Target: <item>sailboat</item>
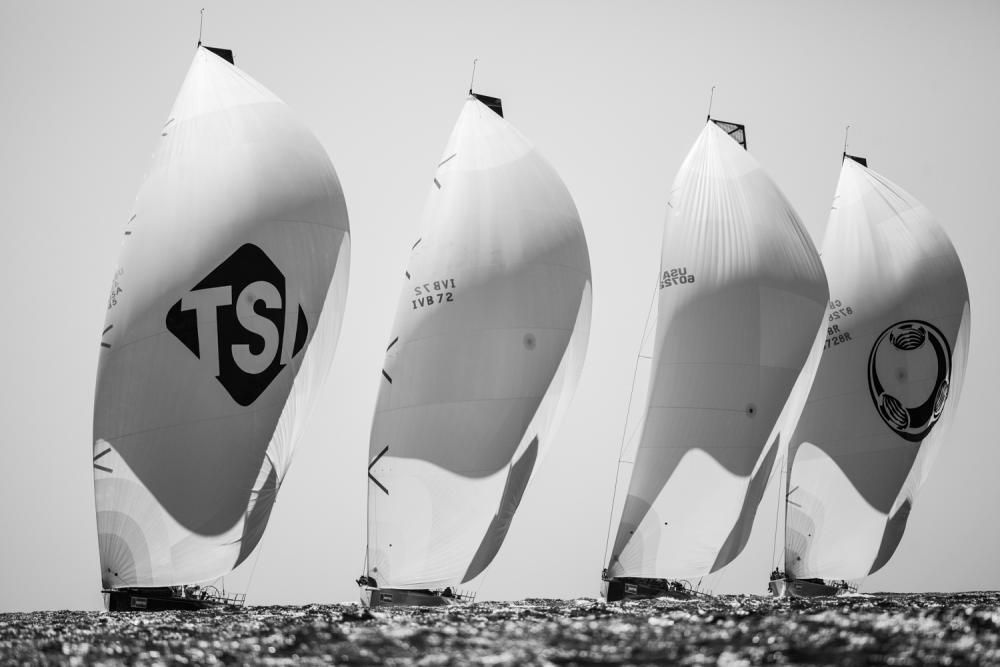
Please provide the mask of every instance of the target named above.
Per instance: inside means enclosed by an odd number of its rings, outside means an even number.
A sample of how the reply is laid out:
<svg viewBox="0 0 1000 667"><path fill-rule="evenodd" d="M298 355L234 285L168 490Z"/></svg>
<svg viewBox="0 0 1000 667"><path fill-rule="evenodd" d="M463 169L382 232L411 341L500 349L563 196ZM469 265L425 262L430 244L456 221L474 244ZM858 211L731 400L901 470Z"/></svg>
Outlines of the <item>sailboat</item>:
<svg viewBox="0 0 1000 667"><path fill-rule="evenodd" d="M304 422L333 358L346 296L350 246L348 216L339 180L324 149L281 100L235 65L232 51L200 44L168 118L125 229L100 343L93 426L93 470L102 585L109 610L193 609L216 604L242 603L244 596L224 596L208 584L245 562L260 542Z"/></svg>
<svg viewBox="0 0 1000 667"><path fill-rule="evenodd" d="M420 227L413 244L381 374L369 449L367 541L363 575L356 580L365 606L442 605L470 599L477 580L498 554L536 465L549 446L577 384L588 342L591 308L591 272L585 235L573 200L557 173L516 128L504 119L502 100L470 91L434 175Z"/></svg>
<svg viewBox="0 0 1000 667"><path fill-rule="evenodd" d="M673 182L663 236L652 355L641 426L632 455L622 457L630 471L615 486L628 489L609 537L611 549L602 578L602 594L610 601L642 597L691 595L689 581L721 569L743 550L774 464L780 438L771 431L808 356L828 298L825 274L812 241L789 202L746 149L746 126L709 118Z"/></svg>
<svg viewBox="0 0 1000 667"><path fill-rule="evenodd" d="M820 331L815 378L803 388L808 394L789 443L783 571L772 581L771 592L802 596L827 595L848 590L849 584L883 568L897 549L920 488L944 442L957 405L965 371L969 340L970 314L968 290L959 256L931 212L904 189L868 167L866 159L845 154L822 250L831 292L826 321Z"/></svg>

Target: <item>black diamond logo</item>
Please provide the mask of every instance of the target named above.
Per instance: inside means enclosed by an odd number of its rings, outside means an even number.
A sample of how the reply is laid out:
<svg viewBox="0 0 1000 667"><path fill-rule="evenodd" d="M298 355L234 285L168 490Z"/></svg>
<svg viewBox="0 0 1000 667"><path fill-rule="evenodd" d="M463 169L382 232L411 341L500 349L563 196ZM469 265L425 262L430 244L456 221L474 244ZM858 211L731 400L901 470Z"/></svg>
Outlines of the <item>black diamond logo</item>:
<svg viewBox="0 0 1000 667"><path fill-rule="evenodd" d="M234 400L241 406L248 406L255 402L290 360L303 349L308 335L308 323L303 309L297 305L297 317L291 323L284 275L261 248L249 243L240 247L171 307L166 316L166 328L197 357L202 360Z"/></svg>

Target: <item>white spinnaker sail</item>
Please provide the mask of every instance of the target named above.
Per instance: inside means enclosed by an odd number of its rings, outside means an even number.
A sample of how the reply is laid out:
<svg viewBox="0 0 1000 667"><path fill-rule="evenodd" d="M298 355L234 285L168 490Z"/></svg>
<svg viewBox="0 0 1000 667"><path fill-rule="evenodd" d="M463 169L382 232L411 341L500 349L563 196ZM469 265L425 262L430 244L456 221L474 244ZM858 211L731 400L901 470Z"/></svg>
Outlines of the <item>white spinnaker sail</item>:
<svg viewBox="0 0 1000 667"><path fill-rule="evenodd" d="M755 160L713 123L708 123L683 163L674 184L663 236L656 342L647 413L609 565L609 576L692 577L715 571L731 561L743 547L757 507L750 496L762 493L777 454L777 443L768 438L810 351L828 297L825 277L816 250L793 209Z"/></svg>
<svg viewBox="0 0 1000 667"><path fill-rule="evenodd" d="M831 290L822 358L805 407L790 443L790 468L786 539L786 572L793 577L857 579L874 572L887 563L902 536L915 496L944 440L957 404L967 359L970 316L967 285L961 263L948 238L927 209L899 186L848 158L843 165L823 246L823 257Z"/></svg>
<svg viewBox="0 0 1000 667"><path fill-rule="evenodd" d="M126 229L109 301L98 366L94 421L94 476L102 581L105 587L178 585L209 580L228 572L250 555L263 533L297 437L332 360L346 295L349 263L349 220L339 180L322 146L277 97L228 61L200 46L173 106Z"/></svg>
<svg viewBox="0 0 1000 667"><path fill-rule="evenodd" d="M408 267L388 347L370 441L367 572L383 587L432 588L461 584L480 575L499 549L535 464L548 445L576 386L587 344L591 306L590 264L584 234L574 203L558 175L513 126L473 97L466 101L438 167Z"/></svg>

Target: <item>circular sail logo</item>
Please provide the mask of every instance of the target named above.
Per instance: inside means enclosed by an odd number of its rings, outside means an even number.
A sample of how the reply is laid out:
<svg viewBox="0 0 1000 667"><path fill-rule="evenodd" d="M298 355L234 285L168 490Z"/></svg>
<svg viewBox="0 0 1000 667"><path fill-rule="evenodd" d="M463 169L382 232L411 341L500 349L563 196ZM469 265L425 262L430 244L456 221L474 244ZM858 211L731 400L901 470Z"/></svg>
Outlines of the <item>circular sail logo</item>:
<svg viewBox="0 0 1000 667"><path fill-rule="evenodd" d="M172 306L166 316L166 328L197 357L202 360L234 400L241 406L249 406L259 397L290 360L303 349L308 335L308 324L302 307L294 308L288 302L285 276L260 247L247 243L240 247Z"/></svg>
<svg viewBox="0 0 1000 667"><path fill-rule="evenodd" d="M921 442L941 416L949 393L951 370L951 349L945 336L934 325L918 320L904 320L891 325L879 335L870 353L868 365L868 385L876 408L883 421L902 438L912 442Z"/></svg>

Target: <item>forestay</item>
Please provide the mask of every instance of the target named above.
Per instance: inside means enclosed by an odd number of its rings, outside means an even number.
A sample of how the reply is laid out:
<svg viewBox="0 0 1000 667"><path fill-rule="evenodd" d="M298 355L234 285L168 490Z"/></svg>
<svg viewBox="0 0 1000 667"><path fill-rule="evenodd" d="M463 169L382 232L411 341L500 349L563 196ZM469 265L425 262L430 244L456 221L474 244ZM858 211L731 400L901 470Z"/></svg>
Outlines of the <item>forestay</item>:
<svg viewBox="0 0 1000 667"><path fill-rule="evenodd" d="M591 307L590 265L583 229L571 196L554 170L513 126L472 96L466 102L438 166L411 255L385 359L370 443L367 573L385 588L438 588L467 582L483 572L499 550L535 465L548 445L575 389L587 344Z"/></svg>
<svg viewBox="0 0 1000 667"><path fill-rule="evenodd" d="M656 336L646 415L626 499L607 570L610 576L686 578L703 575L723 567L742 550L777 453L777 441L768 437L811 348L828 295L823 269L814 246L793 208L755 160L713 123L708 123L683 163L673 185L664 232L661 258Z"/></svg>
<svg viewBox="0 0 1000 667"><path fill-rule="evenodd" d="M927 209L899 186L851 159L844 161L823 247L823 257L831 288L822 358L806 404L790 444L790 468L786 539L786 571L790 577L858 579L878 570L890 559L901 538L915 498L944 439L955 410L965 370L969 335L969 305L967 285L960 261L948 238Z"/></svg>
<svg viewBox="0 0 1000 667"><path fill-rule="evenodd" d="M261 537L313 398L329 367L339 332L347 286L349 255L348 217L340 183L324 150L278 98L231 63L200 46L164 127L150 167L125 230L101 341L94 416L94 476L102 580L104 587L177 585L206 581L228 572L249 556Z"/></svg>

